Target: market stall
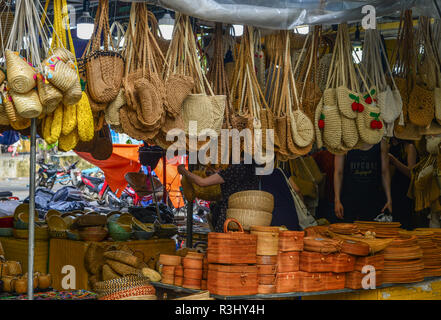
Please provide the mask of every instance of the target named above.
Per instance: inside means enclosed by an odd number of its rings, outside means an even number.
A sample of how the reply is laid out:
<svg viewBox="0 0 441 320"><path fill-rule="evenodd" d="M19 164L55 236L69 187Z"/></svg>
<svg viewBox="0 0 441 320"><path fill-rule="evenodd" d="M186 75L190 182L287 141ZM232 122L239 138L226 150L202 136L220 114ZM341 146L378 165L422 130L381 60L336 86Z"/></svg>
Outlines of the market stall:
<svg viewBox="0 0 441 320"><path fill-rule="evenodd" d="M4 5L12 29L2 32L4 67L0 72L1 90L0 124L4 132L11 129L30 135L30 204L17 207L13 216L1 221L1 276L7 291L18 296L27 292L30 300L35 290L64 290L65 266L74 266L77 282L69 288L94 291L101 300L132 299L157 300L157 289L199 294L199 299L250 299L340 295L347 299L396 297L410 286L438 286L441 275L440 229L428 227L427 215L439 226L441 209L440 161L441 121L441 22L428 17L440 11L436 1L365 1L376 6L378 16L401 12L400 16L387 17L383 28L360 30L359 25L364 16L361 4L311 1L306 9L293 5L254 6L237 1L227 4L200 2L198 8L186 1L161 0L157 3L175 10L171 39L163 36L160 22L144 1L129 4L125 24L111 22L109 0L97 1L92 34L80 59L69 28L68 0L18 0L13 7ZM57 144L60 151L72 151L103 170L110 188L119 196L127 185L126 173L138 173L141 166L139 145L113 145L109 128L160 149L161 158L140 177L148 190L149 183L156 199L151 169L166 187L174 207L182 207L180 172L183 176L182 187L187 205L186 248L176 251L177 222L154 201L154 211L135 205L126 212L97 213L88 211L35 213L35 141L37 133L49 144ZM193 248L193 200L212 201L211 228L198 251ZM238 164L219 163L219 157L228 161L234 150L253 155L259 165L272 163L277 168L260 181ZM401 200L416 222L409 223L392 211L391 165L402 174ZM375 289L361 291L366 264L375 267ZM190 172L178 166L181 162L164 158L164 152L178 145L173 157L189 154ZM249 132L253 142L240 139L236 150L231 135L222 135L223 129ZM335 223L319 218L321 209L348 221ZM413 298L438 298L436 290L417 291ZM320 166L316 152L324 148L329 156ZM245 23L241 35L229 23ZM300 24L307 24L307 32L299 33ZM211 139L208 145L202 139L207 132ZM347 182L350 174L358 177Z"/></svg>

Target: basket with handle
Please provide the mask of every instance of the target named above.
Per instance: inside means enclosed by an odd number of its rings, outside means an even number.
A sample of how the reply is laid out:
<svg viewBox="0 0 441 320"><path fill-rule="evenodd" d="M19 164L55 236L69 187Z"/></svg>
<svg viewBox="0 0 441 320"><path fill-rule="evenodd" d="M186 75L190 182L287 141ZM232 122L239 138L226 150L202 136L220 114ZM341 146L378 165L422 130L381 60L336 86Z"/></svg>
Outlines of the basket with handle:
<svg viewBox="0 0 441 320"><path fill-rule="evenodd" d="M41 104L38 94L36 90L31 90L26 93L20 93L10 90L9 93L14 103L15 109L16 107L17 112L21 117L29 119L30 118L34 118L39 116L43 110L43 106Z"/></svg>
<svg viewBox="0 0 441 320"><path fill-rule="evenodd" d="M113 40L111 43L112 50L109 50L109 36L110 28L108 19L109 5L108 1L104 0L100 0L95 19L94 31L85 52L85 66L88 86L92 99L100 103L108 103L114 100L117 96L120 90L124 71L124 61L121 55L117 52L113 46ZM103 33L103 38L104 50L100 49L102 37L101 36Z"/></svg>

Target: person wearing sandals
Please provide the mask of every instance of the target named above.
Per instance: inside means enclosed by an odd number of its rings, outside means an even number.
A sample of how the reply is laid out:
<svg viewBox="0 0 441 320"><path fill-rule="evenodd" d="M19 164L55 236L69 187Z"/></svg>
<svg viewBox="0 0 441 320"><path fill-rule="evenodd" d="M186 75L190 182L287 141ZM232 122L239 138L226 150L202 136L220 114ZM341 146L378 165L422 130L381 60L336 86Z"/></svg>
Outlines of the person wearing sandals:
<svg viewBox="0 0 441 320"><path fill-rule="evenodd" d="M383 139L381 142L375 145L366 145L360 149L351 150L344 155L335 155L335 161L334 180L335 202L335 206L334 210L337 217L346 222L353 222L357 220L370 221L374 220L380 213L387 213L392 214L391 182L389 167L390 160L389 155L389 150L387 142Z"/></svg>

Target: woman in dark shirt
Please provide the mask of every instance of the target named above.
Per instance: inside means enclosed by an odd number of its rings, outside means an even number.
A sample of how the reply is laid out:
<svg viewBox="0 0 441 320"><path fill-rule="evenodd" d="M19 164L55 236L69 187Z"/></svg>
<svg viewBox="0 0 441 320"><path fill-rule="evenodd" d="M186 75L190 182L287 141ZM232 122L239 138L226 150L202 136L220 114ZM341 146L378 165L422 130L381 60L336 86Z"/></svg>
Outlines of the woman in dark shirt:
<svg viewBox="0 0 441 320"><path fill-rule="evenodd" d="M198 176L187 170L184 165L178 166L178 172L183 175L191 182L201 187L205 187L219 184L221 185L222 199L216 203L212 211L212 224L216 232L223 232L223 226L226 219L226 214L228 206L228 198L233 194L237 192L249 190L259 190L259 176L256 175L256 164L233 164L224 170L220 170L214 174L204 178Z"/></svg>

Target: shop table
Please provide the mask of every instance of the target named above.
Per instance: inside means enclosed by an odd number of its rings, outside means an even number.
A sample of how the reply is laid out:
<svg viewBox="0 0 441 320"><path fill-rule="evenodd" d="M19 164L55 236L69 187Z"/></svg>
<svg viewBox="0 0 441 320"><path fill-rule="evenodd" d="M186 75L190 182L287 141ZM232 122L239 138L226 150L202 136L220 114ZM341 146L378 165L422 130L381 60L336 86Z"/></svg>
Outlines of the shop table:
<svg viewBox="0 0 441 320"><path fill-rule="evenodd" d="M65 289L77 290L82 289L87 290L91 290L88 280L89 275L84 265L84 259L86 251L90 242L51 238L50 242L49 257L49 272L52 276L52 287L57 290L67 290ZM98 242L105 245L119 244L125 245L136 251L141 251L144 255L144 260L150 267L154 267L159 258L159 253L168 254L174 254L176 250L176 245L174 239L152 239L148 240L133 240L121 242L111 241ZM63 288L62 283L63 278L67 276L72 276L71 271L63 273L62 272L65 265L67 270L75 269L75 283L70 284L69 288Z"/></svg>
<svg viewBox="0 0 441 320"><path fill-rule="evenodd" d="M295 298L306 300L396 300L441 300L441 277L426 278L423 282L403 284L384 284L372 290L358 289L360 290L347 289L327 291L309 292L295 292L283 293L263 294L236 296L225 296L210 294L211 297L220 300L253 300ZM185 293L196 293L201 291L156 282L152 282L155 287L167 289Z"/></svg>
<svg viewBox="0 0 441 320"><path fill-rule="evenodd" d="M0 237L0 241L3 247L5 254L5 259L12 261L19 261L21 264L23 273L26 273L28 269L28 239L18 239L11 237ZM34 272L48 273L49 248L49 240L35 240L34 245Z"/></svg>

